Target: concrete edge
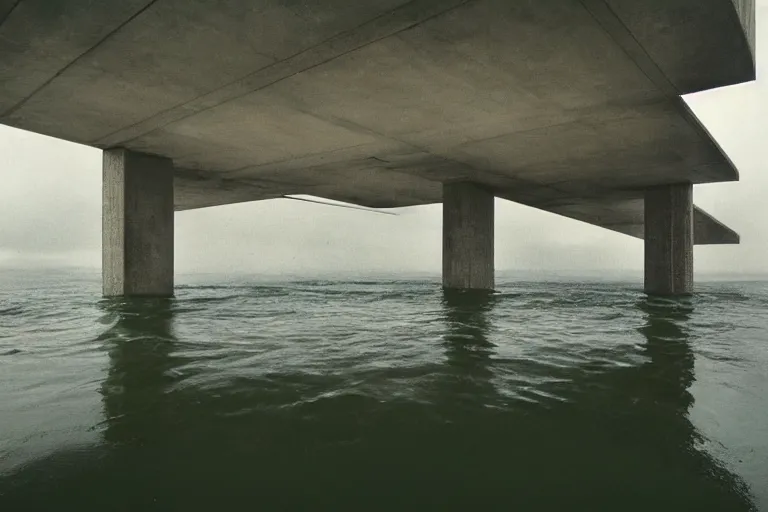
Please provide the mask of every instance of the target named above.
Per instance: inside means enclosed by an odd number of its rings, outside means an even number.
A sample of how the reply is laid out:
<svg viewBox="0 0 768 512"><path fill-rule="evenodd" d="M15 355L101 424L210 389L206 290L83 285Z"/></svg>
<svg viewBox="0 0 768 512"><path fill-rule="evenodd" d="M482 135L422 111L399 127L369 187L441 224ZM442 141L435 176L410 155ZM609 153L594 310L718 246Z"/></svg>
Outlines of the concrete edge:
<svg viewBox="0 0 768 512"><path fill-rule="evenodd" d="M21 1L22 0L0 0L0 26L5 22L12 12Z"/></svg>
<svg viewBox="0 0 768 512"><path fill-rule="evenodd" d="M694 206L694 245L699 245L740 244L740 237L738 233L713 217L708 213L698 207Z"/></svg>
<svg viewBox="0 0 768 512"><path fill-rule="evenodd" d="M732 0L738 18L743 30L745 38L752 54L753 64L754 68L751 80L755 80L756 66L756 26L757 10L755 0Z"/></svg>
<svg viewBox="0 0 768 512"><path fill-rule="evenodd" d="M723 167L727 174L719 175L717 180L713 180L713 182L718 182L739 181L739 172L735 164L715 138L699 119L687 103L682 97L678 97L678 106L682 116L695 131L699 134L702 139L709 141L712 146L722 157Z"/></svg>
<svg viewBox="0 0 768 512"><path fill-rule="evenodd" d="M716 219L708 213L694 205L693 220L694 245L732 245L740 243L740 236L735 231ZM639 239L644 239L644 225L637 223L618 223L599 226L607 229ZM591 225L595 225L585 221L581 221Z"/></svg>

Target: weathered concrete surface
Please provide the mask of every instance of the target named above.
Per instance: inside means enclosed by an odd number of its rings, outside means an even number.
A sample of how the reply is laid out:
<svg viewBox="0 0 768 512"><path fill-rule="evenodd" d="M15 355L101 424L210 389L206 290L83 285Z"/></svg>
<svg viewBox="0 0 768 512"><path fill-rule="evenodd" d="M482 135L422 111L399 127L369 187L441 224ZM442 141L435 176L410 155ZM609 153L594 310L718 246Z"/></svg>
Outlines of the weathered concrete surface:
<svg viewBox="0 0 768 512"><path fill-rule="evenodd" d="M443 186L443 286L450 289L475 289L492 290L494 286L494 196L490 191L471 183L461 182L459 183L448 183Z"/></svg>
<svg viewBox="0 0 768 512"><path fill-rule="evenodd" d="M0 123L103 148L120 147L172 158L177 167L176 209L186 209L294 194L309 194L375 207L393 207L440 202L442 182L473 181L508 199L615 229L617 219L592 214L633 200L642 202L642 190L650 186L681 182L704 183L739 179L737 170L680 99L678 95L754 79L754 5L752 0L376 0L346 1L134 0L91 2L79 0L0 2Z"/></svg>
<svg viewBox="0 0 768 512"><path fill-rule="evenodd" d="M755 0L732 0L734 5L745 36L750 48L753 58L753 63L755 62L756 40L756 17Z"/></svg>
<svg viewBox="0 0 768 512"><path fill-rule="evenodd" d="M693 209L691 184L675 184L648 189L645 194L645 293L657 295L683 295L693 293Z"/></svg>
<svg viewBox="0 0 768 512"><path fill-rule="evenodd" d="M174 252L173 166L169 159L140 154L122 149L104 151L103 164L103 239L102 243L103 263L103 292L105 296L173 296Z"/></svg>
<svg viewBox="0 0 768 512"><path fill-rule="evenodd" d="M604 197L576 197L548 202L546 210L563 216L598 226L641 239L644 239L644 191L629 191L625 193L608 195ZM694 207L694 245L731 244L739 244L740 238L738 234L698 207ZM498 195L504 198L503 192Z"/></svg>

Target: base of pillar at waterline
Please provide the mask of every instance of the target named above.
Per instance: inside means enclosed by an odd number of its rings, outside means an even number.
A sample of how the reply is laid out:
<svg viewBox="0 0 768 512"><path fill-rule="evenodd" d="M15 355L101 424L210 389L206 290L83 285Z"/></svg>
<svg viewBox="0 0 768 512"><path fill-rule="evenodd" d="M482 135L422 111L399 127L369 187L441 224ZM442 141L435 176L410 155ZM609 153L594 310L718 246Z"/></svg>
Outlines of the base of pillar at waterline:
<svg viewBox="0 0 768 512"><path fill-rule="evenodd" d="M443 288L451 289L493 290L494 286L494 194L472 183L461 182L443 184Z"/></svg>
<svg viewBox="0 0 768 512"><path fill-rule="evenodd" d="M174 292L174 201L173 185L174 167L170 159L133 152L123 149L110 149L103 152L102 271L104 297L171 297Z"/></svg>
<svg viewBox="0 0 768 512"><path fill-rule="evenodd" d="M693 293L693 212L692 185L688 183L653 187L645 191L644 214L645 273L644 286L645 292L650 295L667 296L685 296Z"/></svg>

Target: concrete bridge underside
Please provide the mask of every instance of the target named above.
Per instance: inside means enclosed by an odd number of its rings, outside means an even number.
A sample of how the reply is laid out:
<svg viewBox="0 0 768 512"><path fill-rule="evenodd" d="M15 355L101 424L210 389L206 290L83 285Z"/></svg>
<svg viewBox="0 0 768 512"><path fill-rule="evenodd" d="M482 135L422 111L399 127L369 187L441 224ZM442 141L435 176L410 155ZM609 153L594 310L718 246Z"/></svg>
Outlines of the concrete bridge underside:
<svg viewBox="0 0 768 512"><path fill-rule="evenodd" d="M690 203L692 184L738 180L737 169L682 101L679 95L754 80L754 0L265 0L120 0L0 0L0 123L108 150L105 157L105 275L105 290L112 294L167 294L172 283L172 241L150 241L158 217L166 223L157 236L172 235L173 211L281 197L286 194L307 194L378 208L440 203L450 190L451 203L471 217L493 195L651 241L646 248L647 290L662 293L689 293L692 263L691 244L738 243L738 235ZM446 238L458 239L452 224L460 225L467 250L446 248L447 258L469 258L488 264L481 228L467 229L460 216L446 213ZM164 275L157 288L121 284L130 275ZM492 287L492 275L474 282L460 269L462 287ZM469 268L465 263L448 261L444 268ZM128 257L134 245L144 251L140 257Z"/></svg>

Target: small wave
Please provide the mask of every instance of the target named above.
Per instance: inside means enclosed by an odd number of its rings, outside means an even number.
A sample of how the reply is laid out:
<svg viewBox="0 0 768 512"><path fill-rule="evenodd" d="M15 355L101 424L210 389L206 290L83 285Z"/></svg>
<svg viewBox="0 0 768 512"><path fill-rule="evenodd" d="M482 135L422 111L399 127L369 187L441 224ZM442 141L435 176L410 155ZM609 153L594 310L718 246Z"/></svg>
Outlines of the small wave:
<svg viewBox="0 0 768 512"><path fill-rule="evenodd" d="M21 306L15 305L17 306L4 307L0 307L0 316L15 316L24 314L25 310Z"/></svg>

